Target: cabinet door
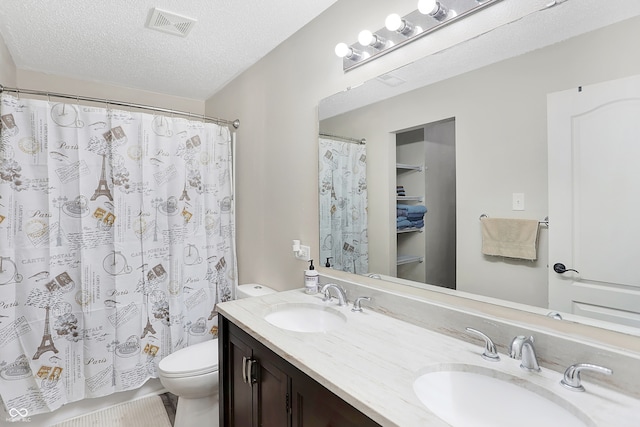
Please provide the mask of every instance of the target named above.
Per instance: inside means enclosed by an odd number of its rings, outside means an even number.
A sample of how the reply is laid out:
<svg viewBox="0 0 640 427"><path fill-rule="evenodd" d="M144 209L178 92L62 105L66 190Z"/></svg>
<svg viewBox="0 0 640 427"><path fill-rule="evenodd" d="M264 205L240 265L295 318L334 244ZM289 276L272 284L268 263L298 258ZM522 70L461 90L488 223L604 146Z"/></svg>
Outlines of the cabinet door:
<svg viewBox="0 0 640 427"><path fill-rule="evenodd" d="M225 320L220 323L220 339L224 340L222 345L221 360L224 384L221 385L223 391L221 408L225 413L221 414L222 426L229 427L290 427L290 407L289 378L283 368L286 363L271 351L242 331L236 326Z"/></svg>
<svg viewBox="0 0 640 427"><path fill-rule="evenodd" d="M247 381L247 360L251 360L252 356L252 350L249 346L234 335L229 335L229 359L231 363L229 371L231 379L228 390L228 398L229 400L227 421L229 426L241 426L250 427L256 425L253 420L257 418L257 411L254 407L254 387L257 391L257 384L250 385Z"/></svg>
<svg viewBox="0 0 640 427"><path fill-rule="evenodd" d="M315 381L304 375L296 375L292 380L292 427L379 427L380 426L356 409Z"/></svg>
<svg viewBox="0 0 640 427"><path fill-rule="evenodd" d="M254 358L258 360L256 376L257 374L257 383L254 387L258 393L257 400L258 426L265 427L289 427L290 423L289 386L289 377L274 363L272 354L264 354L260 351L254 351Z"/></svg>

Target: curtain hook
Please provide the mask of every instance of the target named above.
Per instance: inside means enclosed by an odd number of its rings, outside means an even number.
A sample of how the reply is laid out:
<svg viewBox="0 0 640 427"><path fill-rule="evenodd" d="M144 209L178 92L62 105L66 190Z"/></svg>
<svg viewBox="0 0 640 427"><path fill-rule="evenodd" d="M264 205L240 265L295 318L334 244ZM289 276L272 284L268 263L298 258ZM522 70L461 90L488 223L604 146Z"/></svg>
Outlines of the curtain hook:
<svg viewBox="0 0 640 427"><path fill-rule="evenodd" d="M47 99L48 103L51 103L50 94L51 93L47 92Z"/></svg>

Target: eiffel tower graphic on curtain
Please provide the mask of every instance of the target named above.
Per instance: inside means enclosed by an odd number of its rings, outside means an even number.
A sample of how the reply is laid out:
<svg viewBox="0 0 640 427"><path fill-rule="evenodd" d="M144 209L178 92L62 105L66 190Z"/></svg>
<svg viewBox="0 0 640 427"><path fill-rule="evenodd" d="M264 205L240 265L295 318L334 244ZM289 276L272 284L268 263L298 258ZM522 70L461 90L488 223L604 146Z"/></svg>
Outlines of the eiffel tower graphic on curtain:
<svg viewBox="0 0 640 427"><path fill-rule="evenodd" d="M58 353L58 350L56 349L51 336L50 331L49 321L50 317L50 308L47 304L46 309L46 313L44 331L41 343L32 359L37 360L41 355L48 351L53 351L54 353Z"/></svg>
<svg viewBox="0 0 640 427"><path fill-rule="evenodd" d="M98 197L103 196L107 197L110 201L114 201L107 183L105 170L105 166L106 154L102 154L102 163L101 176L97 187L93 195L90 200L93 201L97 199Z"/></svg>

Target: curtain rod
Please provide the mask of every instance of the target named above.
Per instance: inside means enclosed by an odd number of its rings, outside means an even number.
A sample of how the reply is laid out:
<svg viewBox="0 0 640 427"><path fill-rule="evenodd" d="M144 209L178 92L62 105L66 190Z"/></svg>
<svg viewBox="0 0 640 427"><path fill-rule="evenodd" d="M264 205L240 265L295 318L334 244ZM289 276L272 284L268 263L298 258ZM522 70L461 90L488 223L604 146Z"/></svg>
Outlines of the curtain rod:
<svg viewBox="0 0 640 427"><path fill-rule="evenodd" d="M366 139L364 138L359 139L334 135L323 133L319 133L319 136L327 137L341 140L347 142L351 142L362 145L366 144Z"/></svg>
<svg viewBox="0 0 640 427"><path fill-rule="evenodd" d="M20 93L58 98L73 99L77 101L84 101L109 104L118 106L134 108L160 112L206 120L219 124L230 125L238 130L240 123L239 118L233 121L186 112L139 104L112 100L65 94L57 93L35 90L6 87L0 84L0 93L5 92L14 92L20 95Z"/></svg>

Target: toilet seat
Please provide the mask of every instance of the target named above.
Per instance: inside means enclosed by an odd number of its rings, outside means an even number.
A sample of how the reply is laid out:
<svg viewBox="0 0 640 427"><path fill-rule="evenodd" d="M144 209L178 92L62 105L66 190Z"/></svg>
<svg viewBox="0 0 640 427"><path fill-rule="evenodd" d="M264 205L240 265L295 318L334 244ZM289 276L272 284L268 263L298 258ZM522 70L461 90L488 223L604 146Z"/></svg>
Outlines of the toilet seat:
<svg viewBox="0 0 640 427"><path fill-rule="evenodd" d="M159 363L158 367L160 375L169 378L198 376L217 371L218 369L218 343L217 339L207 341L186 347L175 352L162 359Z"/></svg>

